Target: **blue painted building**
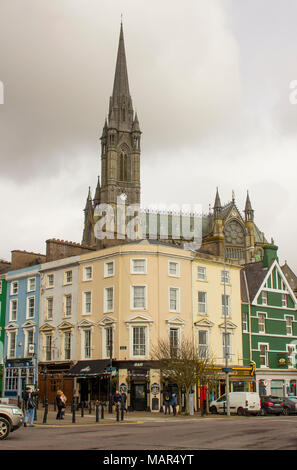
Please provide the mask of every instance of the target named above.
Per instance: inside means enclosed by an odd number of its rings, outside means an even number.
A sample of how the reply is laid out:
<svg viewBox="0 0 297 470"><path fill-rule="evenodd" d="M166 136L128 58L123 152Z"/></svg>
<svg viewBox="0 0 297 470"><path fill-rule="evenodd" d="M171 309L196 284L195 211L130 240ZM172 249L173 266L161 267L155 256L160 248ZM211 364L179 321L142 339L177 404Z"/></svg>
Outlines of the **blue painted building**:
<svg viewBox="0 0 297 470"><path fill-rule="evenodd" d="M10 271L6 274L7 288L4 358L3 396L13 398L22 397L22 393L26 384L37 384L38 378L37 362L38 340L39 314L40 292L40 264L21 269Z"/></svg>

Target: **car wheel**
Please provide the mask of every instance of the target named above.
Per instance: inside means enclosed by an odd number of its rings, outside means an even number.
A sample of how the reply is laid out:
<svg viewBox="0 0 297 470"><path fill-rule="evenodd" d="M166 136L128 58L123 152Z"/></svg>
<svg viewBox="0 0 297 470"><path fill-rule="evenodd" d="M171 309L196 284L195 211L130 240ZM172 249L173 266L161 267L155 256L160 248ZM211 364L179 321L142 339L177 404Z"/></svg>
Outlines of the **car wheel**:
<svg viewBox="0 0 297 470"><path fill-rule="evenodd" d="M237 413L239 416L243 416L244 414L245 413L243 408L241 407L239 407L237 411Z"/></svg>
<svg viewBox="0 0 297 470"><path fill-rule="evenodd" d="M283 410L282 414L286 416L290 415L289 414L289 408L285 407Z"/></svg>
<svg viewBox="0 0 297 470"><path fill-rule="evenodd" d="M210 409L210 412L213 414L217 414L217 408L214 406L213 405Z"/></svg>
<svg viewBox="0 0 297 470"><path fill-rule="evenodd" d="M0 440L6 439L8 437L10 430L10 425L9 421L2 417L0 417Z"/></svg>

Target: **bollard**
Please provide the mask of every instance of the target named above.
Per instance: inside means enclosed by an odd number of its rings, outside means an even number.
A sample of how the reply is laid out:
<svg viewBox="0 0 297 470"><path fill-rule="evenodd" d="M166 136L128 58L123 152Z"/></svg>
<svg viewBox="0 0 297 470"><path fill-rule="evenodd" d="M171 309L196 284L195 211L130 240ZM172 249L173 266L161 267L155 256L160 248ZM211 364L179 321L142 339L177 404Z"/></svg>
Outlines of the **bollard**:
<svg viewBox="0 0 297 470"><path fill-rule="evenodd" d="M44 424L48 423L47 422L48 406L48 401L46 398L45 403L44 410L43 423Z"/></svg>
<svg viewBox="0 0 297 470"><path fill-rule="evenodd" d="M84 417L84 402L81 402L81 417Z"/></svg>
<svg viewBox="0 0 297 470"><path fill-rule="evenodd" d="M90 400L89 405L89 416L92 412L92 404Z"/></svg>
<svg viewBox="0 0 297 470"><path fill-rule="evenodd" d="M72 416L72 423L75 423L76 422L75 411L75 400L73 397L71 406Z"/></svg>
<svg viewBox="0 0 297 470"><path fill-rule="evenodd" d="M36 398L35 404L34 417L34 421L37 421L37 413L39 400L38 399L38 395Z"/></svg>
<svg viewBox="0 0 297 470"><path fill-rule="evenodd" d="M124 421L124 408L121 408L121 421Z"/></svg>
<svg viewBox="0 0 297 470"><path fill-rule="evenodd" d="M54 410L56 413L56 408L57 404L56 403L56 399L54 399Z"/></svg>
<svg viewBox="0 0 297 470"><path fill-rule="evenodd" d="M101 402L101 419L104 419L104 404L105 403Z"/></svg>
<svg viewBox="0 0 297 470"><path fill-rule="evenodd" d="M96 415L96 422L99 422L99 402L97 401L95 405Z"/></svg>
<svg viewBox="0 0 297 470"><path fill-rule="evenodd" d="M116 421L119 421L119 407L120 406L116 405Z"/></svg>

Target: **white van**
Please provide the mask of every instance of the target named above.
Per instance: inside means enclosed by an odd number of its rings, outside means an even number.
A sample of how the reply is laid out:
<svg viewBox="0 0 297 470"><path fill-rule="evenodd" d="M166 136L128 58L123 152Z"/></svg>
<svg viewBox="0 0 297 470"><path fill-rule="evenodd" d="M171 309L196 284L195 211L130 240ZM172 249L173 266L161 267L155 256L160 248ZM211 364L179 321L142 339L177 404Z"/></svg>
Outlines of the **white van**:
<svg viewBox="0 0 297 470"><path fill-rule="evenodd" d="M259 414L261 409L261 405L260 398L258 392L229 392L229 401L230 413L234 413L240 415L255 414ZM226 395L223 395L216 400L215 400L210 403L210 410L212 414L221 413L225 413L226 407Z"/></svg>

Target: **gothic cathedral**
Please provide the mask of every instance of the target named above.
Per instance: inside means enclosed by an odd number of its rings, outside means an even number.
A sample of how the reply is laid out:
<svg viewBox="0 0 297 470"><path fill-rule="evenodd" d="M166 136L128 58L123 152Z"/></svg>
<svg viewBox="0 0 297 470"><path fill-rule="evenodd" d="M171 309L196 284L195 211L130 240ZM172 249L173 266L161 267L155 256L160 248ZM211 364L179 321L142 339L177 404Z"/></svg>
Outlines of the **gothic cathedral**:
<svg viewBox="0 0 297 470"><path fill-rule="evenodd" d="M116 229L116 220L113 240L101 241L95 235L95 225L99 217L95 215L95 208L100 204L107 204L113 208L115 214L119 198L125 201L126 207L134 204L140 207L140 143L141 133L137 115L134 111L130 94L124 41L123 28L121 24L114 82L112 96L110 97L108 118L105 122L101 138L101 186L99 176L94 198L92 198L90 187L85 208L85 217L82 243L98 249L113 244L123 243L123 240L117 240ZM232 201L222 206L217 188L213 210L202 217L202 243L201 250L207 253L243 264L247 262L260 261L263 256L263 246L268 243L263 233L259 230L254 221L254 213L248 193L243 217L235 204L234 192L232 196ZM167 239L161 240L177 245L182 245L185 241L170 235L170 229ZM157 228L161 227L160 214L156 214L158 218ZM172 227L172 214L168 214L170 220L168 225ZM148 238L149 234L145 231L143 238ZM161 241L159 230L156 239Z"/></svg>

